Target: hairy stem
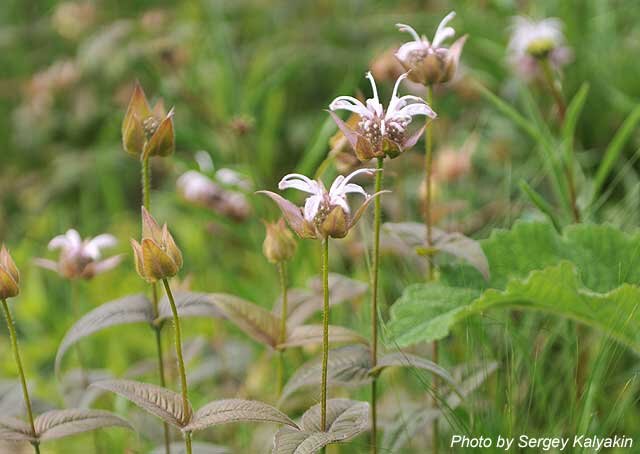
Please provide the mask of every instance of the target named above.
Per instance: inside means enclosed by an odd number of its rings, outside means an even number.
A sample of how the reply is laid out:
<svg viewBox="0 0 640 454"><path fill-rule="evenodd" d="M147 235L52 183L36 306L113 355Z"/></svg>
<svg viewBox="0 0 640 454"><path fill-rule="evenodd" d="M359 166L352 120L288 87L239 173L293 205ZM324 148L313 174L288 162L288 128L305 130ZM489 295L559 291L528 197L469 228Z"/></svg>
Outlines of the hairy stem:
<svg viewBox="0 0 640 454"><path fill-rule="evenodd" d="M427 238L427 248L429 249L428 262L428 280L431 281L434 279L434 262L431 250L433 245L432 236L432 166L433 162L432 139L432 124L431 120L427 115L426 119L425 134L425 177L426 191L424 203L424 215ZM426 101L432 108L432 87L427 84L426 91Z"/></svg>
<svg viewBox="0 0 640 454"><path fill-rule="evenodd" d="M18 342L14 323L6 299L1 299L10 337L14 358L18 371L24 398L25 405L32 434L35 436L36 433L31 402L28 391L25 375L19 350ZM40 453L38 442L32 442L36 454Z"/></svg>
<svg viewBox="0 0 640 454"><path fill-rule="evenodd" d="M286 262L281 262L277 265L279 274L282 299L281 321L280 330L280 343L284 343L286 341L287 333L288 300L287 275L287 266ZM278 381L277 386L279 398L281 396L284 383L284 351L278 351Z"/></svg>
<svg viewBox="0 0 640 454"><path fill-rule="evenodd" d="M379 251L380 243L381 209L381 204L380 197L376 197L374 204L374 239L373 262L371 306L371 368L375 367L377 363L377 328L379 275L380 257ZM377 454L377 377L373 376L371 384L371 453ZM384 162L382 157L377 157L377 170L375 181L375 193L380 192L382 187L383 171Z"/></svg>
<svg viewBox="0 0 640 454"><path fill-rule="evenodd" d="M150 211L150 187L151 175L150 170L149 157L145 157L142 161L141 169L142 189L142 199L144 207ZM156 346L158 362L158 372L161 386L166 388L166 382L163 356L162 339L161 331L163 326L154 327L154 334L156 342ZM165 454L170 454L170 435L168 423L163 422L163 433L165 449ZM154 315L154 319L158 314L158 299L157 283L152 283L152 300Z"/></svg>
<svg viewBox="0 0 640 454"><path fill-rule="evenodd" d="M424 209L427 238L428 260L428 270L427 281L433 281L435 277L435 267L433 251L432 218L432 177L433 155L432 130L432 123L429 117L426 117L425 156L425 174L426 192ZM438 439L439 433L438 420L436 417L432 423L432 453L438 454ZM428 85L426 95L426 102L433 108L432 86ZM432 344L432 360L437 363L438 344L436 340ZM433 386L434 397L433 400L433 407L437 407L437 401L435 395L437 393L438 385L437 378L434 377Z"/></svg>
<svg viewBox="0 0 640 454"><path fill-rule="evenodd" d="M321 393L321 430L326 431L327 407L327 379L328 357L329 344L328 342L329 320L329 291L328 276L329 272L328 267L329 249L328 251L329 238L325 237L322 241L322 271L323 293L323 345L322 368Z"/></svg>
<svg viewBox="0 0 640 454"><path fill-rule="evenodd" d="M168 281L165 277L162 281L172 310L175 335L175 346L181 385L181 390L183 405L186 410L189 407L188 392L185 366L182 351L182 340L179 316L177 310L174 298ZM187 454L191 454L191 437L189 432L185 436Z"/></svg>

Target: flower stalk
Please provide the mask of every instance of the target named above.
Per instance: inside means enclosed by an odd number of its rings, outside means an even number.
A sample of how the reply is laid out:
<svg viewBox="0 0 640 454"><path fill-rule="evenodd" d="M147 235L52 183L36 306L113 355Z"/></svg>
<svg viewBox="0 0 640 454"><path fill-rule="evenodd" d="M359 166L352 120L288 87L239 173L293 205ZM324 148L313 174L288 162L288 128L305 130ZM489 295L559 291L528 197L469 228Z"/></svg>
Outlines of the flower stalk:
<svg viewBox="0 0 640 454"><path fill-rule="evenodd" d="M151 177L149 157L141 158L141 169L142 191L143 206L150 211L150 195ZM166 387L166 378L164 365L162 339L162 326L160 325L153 328L156 345L156 349L158 361L158 372L161 387ZM170 454L170 435L168 423L163 422L163 435L165 450L165 454ZM157 287L157 283L151 283L152 293L152 303L155 318L158 314L158 303L159 301Z"/></svg>
<svg viewBox="0 0 640 454"><path fill-rule="evenodd" d="M374 205L374 240L373 261L371 309L371 367L374 368L377 364L377 336L378 294L379 286L380 246L381 208L381 203L380 198L376 198ZM377 454L377 376L373 376L371 384L371 452ZM382 187L384 161L381 156L377 160L377 169L375 181L375 193L380 192Z"/></svg>
<svg viewBox="0 0 640 454"><path fill-rule="evenodd" d="M432 124L427 116L426 122L425 141L425 174L426 194L424 204L424 212L427 237L427 247L430 252L433 247L432 222L432 185L433 155L432 132ZM433 281L435 274L433 254L429 252L428 259L428 281ZM426 85L426 100L429 105L432 105L432 92L433 90L431 85Z"/></svg>
<svg viewBox="0 0 640 454"><path fill-rule="evenodd" d="M173 317L175 345L176 354L181 385L181 393L184 409L189 408L188 392L185 366L182 351L182 339L179 316L173 295L167 278L163 278L162 280L167 297L169 301ZM185 445L187 454L192 454L191 439L191 433L187 432L185 435Z"/></svg>
<svg viewBox="0 0 640 454"><path fill-rule="evenodd" d="M6 299L3 297L1 301L10 337L14 358L18 372L21 385L30 428L33 434L36 434L31 402L28 391L26 380L19 349L15 327ZM36 454L40 454L39 444L36 440L32 444Z"/></svg>
<svg viewBox="0 0 640 454"><path fill-rule="evenodd" d="M328 343L329 321L329 284L328 280L329 272L328 268L329 252L328 248L329 244L329 238L325 237L322 241L322 271L323 293L323 342L322 365L321 394L321 430L326 431L327 409L327 379L328 359L329 341Z"/></svg>
<svg viewBox="0 0 640 454"><path fill-rule="evenodd" d="M285 261L277 263L282 299L281 321L280 330L280 343L286 342L287 332L288 298L287 277L287 265ZM281 396L284 384L284 351L280 350L278 353L278 361L277 384L278 397Z"/></svg>

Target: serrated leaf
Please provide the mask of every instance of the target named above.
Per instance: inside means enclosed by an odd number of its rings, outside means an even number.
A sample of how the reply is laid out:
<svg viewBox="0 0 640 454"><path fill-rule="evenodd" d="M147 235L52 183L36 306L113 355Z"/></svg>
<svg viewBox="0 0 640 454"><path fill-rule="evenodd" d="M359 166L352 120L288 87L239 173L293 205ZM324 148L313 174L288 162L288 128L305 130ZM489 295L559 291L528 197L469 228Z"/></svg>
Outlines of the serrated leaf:
<svg viewBox="0 0 640 454"><path fill-rule="evenodd" d="M31 442L36 440L35 434L33 434L29 425L25 422L16 418L5 416L0 416L0 440L5 441L13 441L17 442L22 441L27 441Z"/></svg>
<svg viewBox="0 0 640 454"><path fill-rule="evenodd" d="M449 372L437 364L429 360L412 354L402 352L398 352L388 353L378 359L376 366L371 369L370 374L375 376L381 373L385 368L392 367L406 367L422 369L430 372L439 377L454 387L458 386Z"/></svg>
<svg viewBox="0 0 640 454"><path fill-rule="evenodd" d="M347 399L329 399L327 403L326 431L321 431L321 409L320 404L314 405L302 417L301 431L286 427L279 430L275 437L274 442L273 454L312 454L317 452L328 444L347 441L369 429L369 405L365 402L354 401Z"/></svg>
<svg viewBox="0 0 640 454"><path fill-rule="evenodd" d="M288 293L288 310L287 325L291 328L302 324L317 312L322 309L323 301L323 294L322 283L319 277L310 278L308 285L309 289L290 289ZM332 307L358 298L365 294L368 288L368 284L336 273L329 273L329 300ZM280 316L282 303L281 298L275 303L273 311L275 315Z"/></svg>
<svg viewBox="0 0 640 454"><path fill-rule="evenodd" d="M451 255L464 261L479 271L486 280L489 280L490 275L489 264L480 243L457 232L448 232L435 228L432 231L433 248L437 250ZM414 250L418 247L425 247L427 239L425 226L421 223L411 222L406 222L402 223L384 223L383 230L393 238L399 240L407 246L406 251Z"/></svg>
<svg viewBox="0 0 640 454"><path fill-rule="evenodd" d="M179 291L174 293L174 299L178 313L181 318L197 317L220 318L222 315L214 302L219 300L232 302L238 299L232 295L212 293L213 294L204 293ZM170 305L168 300L165 295L159 302L158 313L158 318L155 322L171 319L173 317Z"/></svg>
<svg viewBox="0 0 640 454"><path fill-rule="evenodd" d="M132 426L124 419L116 415L106 411L100 410L76 409L68 409L64 410L51 410L39 416L35 419L34 423L39 440L42 441L57 439L102 428L111 427L121 427L134 430Z"/></svg>
<svg viewBox="0 0 640 454"><path fill-rule="evenodd" d="M197 431L212 426L236 422L246 422L250 421L263 422L271 422L288 425L297 428L298 426L289 418L279 410L271 406L261 402L238 399L227 399L212 402L199 409L193 416L191 422L183 428L183 431Z"/></svg>
<svg viewBox="0 0 640 454"><path fill-rule="evenodd" d="M327 375L327 386L360 386L370 382L369 370L371 365L370 352L368 347L361 345L350 345L329 351ZM321 384L322 364L320 359L314 359L304 364L297 370L284 387L281 397L279 402L284 402L286 398L298 390L306 387Z"/></svg>
<svg viewBox="0 0 640 454"><path fill-rule="evenodd" d="M55 361L55 370L57 375L59 373L61 362L64 355L70 347L83 338L107 328L119 325L137 323L152 323L153 319L153 307L151 302L142 294L130 295L114 301L103 304L85 315L79 320L68 330L58 348Z"/></svg>
<svg viewBox="0 0 640 454"><path fill-rule="evenodd" d="M199 442L192 442L192 454L230 454L231 451L226 447L209 443ZM176 443L171 443L169 447L172 454L186 454L186 448L184 442L174 442ZM166 447L162 445L153 449L150 454L166 454Z"/></svg>
<svg viewBox="0 0 640 454"><path fill-rule="evenodd" d="M277 345L280 334L280 319L269 311L257 305L237 297L231 297L230 295L226 298L215 299L214 303L225 317L234 323L249 336L255 340L273 348Z"/></svg>
<svg viewBox="0 0 640 454"><path fill-rule="evenodd" d="M286 342L277 346L277 349L283 349L303 346L317 344L321 344L323 340L323 325L302 325L297 326L290 330ZM368 344L367 340L354 331L344 327L331 325L329 328L329 344L340 343L357 343Z"/></svg>
<svg viewBox="0 0 640 454"><path fill-rule="evenodd" d="M119 395L127 399L146 411L179 428L183 427L190 421L192 413L192 409L190 405L185 410L181 395L173 391L156 385L129 380L108 380L92 384L92 386L107 390Z"/></svg>

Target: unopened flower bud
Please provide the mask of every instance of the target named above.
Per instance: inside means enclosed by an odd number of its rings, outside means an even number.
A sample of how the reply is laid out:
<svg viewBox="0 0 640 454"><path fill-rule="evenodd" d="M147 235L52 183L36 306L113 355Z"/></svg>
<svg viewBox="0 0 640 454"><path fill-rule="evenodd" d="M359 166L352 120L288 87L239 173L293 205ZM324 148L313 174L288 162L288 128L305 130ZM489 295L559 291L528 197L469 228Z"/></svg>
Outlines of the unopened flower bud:
<svg viewBox="0 0 640 454"><path fill-rule="evenodd" d="M125 151L142 159L154 156L169 156L175 151L175 134L173 124L173 108L166 114L163 102L159 101L152 109L149 105L143 90L136 82L122 126L122 138Z"/></svg>
<svg viewBox="0 0 640 454"><path fill-rule="evenodd" d="M134 253L136 270L141 277L149 282L155 282L176 275L183 265L182 255L173 238L169 232L166 223L161 228L155 220L143 206L142 209L142 239L140 243L132 239L131 242Z"/></svg>
<svg viewBox="0 0 640 454"><path fill-rule="evenodd" d="M263 245L263 252L268 261L275 264L291 260L295 254L297 247L297 243L292 233L287 227L283 218L281 218L275 223L269 223L265 222L266 232L266 236Z"/></svg>
<svg viewBox="0 0 640 454"><path fill-rule="evenodd" d="M17 296L20 291L20 274L13 260L3 243L0 249L0 299L5 299Z"/></svg>

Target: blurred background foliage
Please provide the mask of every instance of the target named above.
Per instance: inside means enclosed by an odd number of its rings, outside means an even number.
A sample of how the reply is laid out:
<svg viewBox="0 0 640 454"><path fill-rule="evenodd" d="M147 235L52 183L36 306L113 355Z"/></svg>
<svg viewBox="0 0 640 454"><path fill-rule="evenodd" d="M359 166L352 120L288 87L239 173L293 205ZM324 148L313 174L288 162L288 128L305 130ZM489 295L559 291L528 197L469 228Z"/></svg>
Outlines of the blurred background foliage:
<svg viewBox="0 0 640 454"><path fill-rule="evenodd" d="M370 67L388 98L397 69L388 51L407 38L395 30L394 23L407 23L429 35L448 10L459 13L453 24L459 34L469 33L458 80L436 93L435 153L447 156L437 190L438 225L484 238L494 227L509 227L515 219L540 217L522 196L517 184L522 178L544 193L548 192L535 143L481 96L480 83L529 117L552 118L552 100L541 83L525 83L514 76L505 59L511 16L560 17L575 58L564 72L563 91L569 100L586 80L591 88L575 134L577 157L583 169L582 184L587 186L609 141L640 99L640 10L635 0L523 0L395 1L327 0L308 2L258 0L102 1L3 0L0 10L0 238L8 244L23 274L23 294L12 302L35 395L61 406L52 361L61 338L72 322L68 282L33 265L32 258L46 256L48 240L74 226L84 237L106 232L116 235L127 260L116 270L80 285L82 312L112 299L147 288L134 272L127 240L139 233L140 178L138 162L121 151L120 125L134 81L138 79L152 101L161 97L176 110L177 152L171 159L153 161L153 205L156 218L168 222L185 256L184 276L190 276L193 290L230 292L269 307L278 295L276 272L260 254L264 228L259 219L275 219L275 209L246 190L252 209L250 217L239 222L185 202L176 192L176 178L187 169L197 169L196 153L203 149L211 158L215 169L231 168L251 178L254 189L273 189L282 175L295 170L310 174L325 160L335 128L324 110L337 94L370 94L364 73ZM616 345L605 343L591 358L604 376L585 424L579 415L583 398L575 395L577 355L575 325L530 314L517 318L497 314L495 318L465 322L445 344L444 366L497 357L503 369L478 401L465 410L476 412L473 433L572 433L581 424L598 433L618 432L638 436L638 360ZM640 191L637 158L640 134L632 132L608 182L606 203L589 219L629 229L638 225ZM386 221L420 220L418 205L422 152L420 146L388 164L385 178L395 195L384 200ZM153 346L144 327L105 333L85 343L93 366L120 374L137 359L153 357ZM333 270L367 281L370 228L363 223L360 231L336 245L331 257ZM385 302L393 302L407 284L421 280L421 272L404 259L384 257L382 283ZM302 242L291 268L292 285L301 286L317 272L318 252L314 242ZM248 371L249 380L226 389L209 382L215 396L240 394L261 397L257 389L269 388L270 364ZM187 321L188 332L206 334L215 346L244 336L222 322ZM362 301L353 301L352 308L336 309L334 317L366 333L367 314ZM221 430L216 439L250 453L248 427ZM114 432L104 436L104 446L124 446L134 438ZM386 388L408 380L417 391L428 385L410 375L389 379ZM61 445L58 452L79 452L83 436ZM16 375L11 361L3 360L0 372L8 380ZM392 406L408 398L398 389L387 396ZM8 342L1 341L0 358L9 358ZM623 385L624 393L611 395Z"/></svg>

